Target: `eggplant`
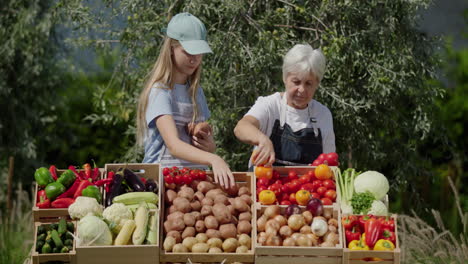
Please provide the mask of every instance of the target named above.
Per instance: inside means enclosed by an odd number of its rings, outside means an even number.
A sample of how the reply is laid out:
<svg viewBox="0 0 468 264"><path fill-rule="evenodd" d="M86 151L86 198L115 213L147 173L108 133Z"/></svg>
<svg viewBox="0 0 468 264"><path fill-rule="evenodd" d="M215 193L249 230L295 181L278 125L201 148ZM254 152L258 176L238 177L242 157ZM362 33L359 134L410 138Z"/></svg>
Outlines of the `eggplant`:
<svg viewBox="0 0 468 264"><path fill-rule="evenodd" d="M118 171L114 176L112 182L110 191L107 193L106 197L105 206L107 207L111 205L112 203L113 198L119 195L121 190L123 178L122 173L122 171Z"/></svg>
<svg viewBox="0 0 468 264"><path fill-rule="evenodd" d="M158 186L156 182L152 179L147 179L146 184L145 182L145 187L146 191L150 192L154 192L154 193L158 194Z"/></svg>
<svg viewBox="0 0 468 264"><path fill-rule="evenodd" d="M135 174L130 170L126 168L124 170L124 178L127 184L133 191L140 192L144 192L145 190L145 185L137 175Z"/></svg>

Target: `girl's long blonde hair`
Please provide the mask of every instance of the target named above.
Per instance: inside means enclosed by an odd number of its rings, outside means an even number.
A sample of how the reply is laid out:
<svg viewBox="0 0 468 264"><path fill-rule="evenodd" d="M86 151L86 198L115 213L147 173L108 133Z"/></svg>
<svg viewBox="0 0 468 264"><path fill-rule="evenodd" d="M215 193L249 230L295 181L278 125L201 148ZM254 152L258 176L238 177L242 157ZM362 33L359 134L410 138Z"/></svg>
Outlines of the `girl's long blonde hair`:
<svg viewBox="0 0 468 264"><path fill-rule="evenodd" d="M151 89L155 83L163 83L165 89L173 89L174 85L173 72L174 65L172 61L171 48L181 45L177 40L166 37L160 50L160 54L149 75L144 87L140 95L137 110L137 127L136 136L137 144L141 146L143 145L148 129L146 117L146 111L148 104L148 99ZM189 88L189 92L193 106L192 122L195 122L199 114L197 101L196 100L197 90L200 82L201 70L202 66L201 64L189 78L190 87Z"/></svg>

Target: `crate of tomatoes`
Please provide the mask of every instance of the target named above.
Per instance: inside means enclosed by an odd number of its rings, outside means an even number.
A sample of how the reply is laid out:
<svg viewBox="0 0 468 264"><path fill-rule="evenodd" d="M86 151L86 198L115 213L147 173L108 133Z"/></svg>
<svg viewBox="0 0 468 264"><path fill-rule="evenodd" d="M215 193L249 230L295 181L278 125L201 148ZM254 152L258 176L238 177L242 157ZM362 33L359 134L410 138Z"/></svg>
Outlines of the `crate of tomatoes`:
<svg viewBox="0 0 468 264"><path fill-rule="evenodd" d="M343 254L343 264L352 264L365 263L365 261L380 261L377 263L400 264L400 249L398 240L397 223L397 215L385 216L361 215L348 215L342 217L341 221L343 240L345 243Z"/></svg>

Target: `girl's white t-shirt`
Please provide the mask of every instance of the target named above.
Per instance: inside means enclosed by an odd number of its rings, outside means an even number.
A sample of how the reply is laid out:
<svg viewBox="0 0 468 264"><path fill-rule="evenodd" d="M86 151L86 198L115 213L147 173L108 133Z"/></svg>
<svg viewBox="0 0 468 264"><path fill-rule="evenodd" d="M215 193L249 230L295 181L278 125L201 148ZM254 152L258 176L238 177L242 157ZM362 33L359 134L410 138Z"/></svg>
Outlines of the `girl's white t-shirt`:
<svg viewBox="0 0 468 264"><path fill-rule="evenodd" d="M335 139L335 135L333 129L333 121L331 112L327 107L315 100L311 100L306 109L297 109L288 105L285 105L286 114L285 117L285 121L291 128L294 132L306 128L314 128L315 133L317 134L320 128L322 135L322 141L323 153L336 152ZM259 120L261 133L262 132L270 138L275 121L276 120L280 120L281 110L282 98L281 93L277 92L271 95L263 97L263 96L258 97L255 103L245 115L245 116L249 115ZM316 123L309 122L311 117L316 119Z"/></svg>

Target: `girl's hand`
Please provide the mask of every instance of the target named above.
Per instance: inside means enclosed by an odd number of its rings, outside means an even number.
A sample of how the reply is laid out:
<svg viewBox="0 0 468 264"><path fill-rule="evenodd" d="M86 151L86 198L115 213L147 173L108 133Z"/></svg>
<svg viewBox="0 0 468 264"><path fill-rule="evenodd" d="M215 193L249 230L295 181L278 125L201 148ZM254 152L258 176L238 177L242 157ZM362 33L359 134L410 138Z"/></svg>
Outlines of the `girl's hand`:
<svg viewBox="0 0 468 264"><path fill-rule="evenodd" d="M215 182L226 189L230 188L235 186L235 182L234 177L229 167L223 159L218 156L216 156L211 163L212 168Z"/></svg>
<svg viewBox="0 0 468 264"><path fill-rule="evenodd" d="M214 139L211 133L210 134L205 132L206 131L198 131L198 135L196 136L192 136L192 144L196 147L202 150L212 153L216 150L216 145L214 141Z"/></svg>
<svg viewBox="0 0 468 264"><path fill-rule="evenodd" d="M255 166L259 166L261 165L269 167L270 166L275 162L275 154L273 145L271 141L267 136L263 135L262 136L259 140L259 142L258 146L254 151L252 155L252 162Z"/></svg>

